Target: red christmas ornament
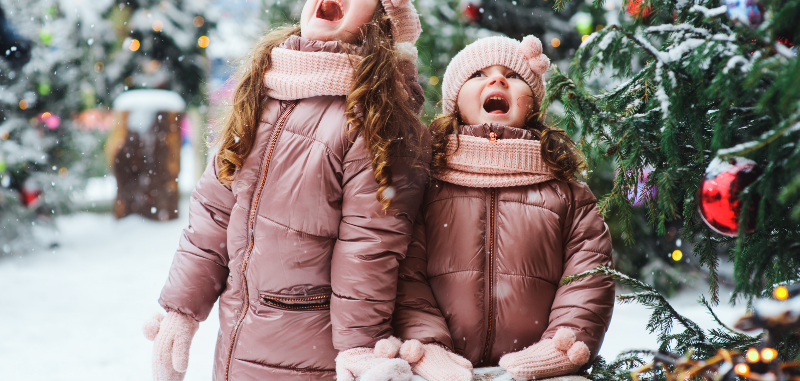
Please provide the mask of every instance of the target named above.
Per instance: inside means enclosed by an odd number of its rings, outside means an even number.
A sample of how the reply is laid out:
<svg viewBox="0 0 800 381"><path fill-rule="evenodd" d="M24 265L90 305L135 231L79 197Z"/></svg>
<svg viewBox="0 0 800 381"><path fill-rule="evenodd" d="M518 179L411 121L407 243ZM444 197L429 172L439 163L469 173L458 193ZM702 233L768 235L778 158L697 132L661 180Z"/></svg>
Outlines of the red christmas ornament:
<svg viewBox="0 0 800 381"><path fill-rule="evenodd" d="M643 0L630 0L628 3L626 8L628 13L635 19L644 19L650 16L652 12L652 7L643 8L642 5Z"/></svg>
<svg viewBox="0 0 800 381"><path fill-rule="evenodd" d="M464 13L470 22L475 22L475 23L479 22L481 18L480 5L472 3L468 3L464 9Z"/></svg>
<svg viewBox="0 0 800 381"><path fill-rule="evenodd" d="M698 190L698 209L703 220L711 229L720 234L734 236L738 235L740 217L743 202L738 198L742 191L756 180L761 173L755 162L744 158L737 157L726 161L715 158L706 170L705 177ZM750 204L748 222L745 228L746 233L752 233L755 229L755 203Z"/></svg>
<svg viewBox="0 0 800 381"><path fill-rule="evenodd" d="M23 188L20 192L22 204L29 207L36 207L39 203L39 198L42 193L42 191L38 189L31 189Z"/></svg>

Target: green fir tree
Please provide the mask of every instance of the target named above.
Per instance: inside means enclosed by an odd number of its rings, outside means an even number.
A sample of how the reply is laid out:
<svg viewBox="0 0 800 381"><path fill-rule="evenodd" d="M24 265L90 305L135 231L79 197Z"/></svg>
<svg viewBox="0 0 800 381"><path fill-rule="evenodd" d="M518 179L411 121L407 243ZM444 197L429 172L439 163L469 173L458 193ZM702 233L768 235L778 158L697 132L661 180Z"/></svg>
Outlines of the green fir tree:
<svg viewBox="0 0 800 381"><path fill-rule="evenodd" d="M649 226L663 236L671 225L680 221L680 238L693 246L692 254L708 272L709 298L701 300L709 309L720 302L718 271L721 258L729 258L734 264L734 290L728 302L750 302L759 297L768 297L778 284L800 280L800 108L800 66L793 43L800 39L800 30L795 25L800 16L798 1L766 0L754 8L764 17L730 18L727 7L716 0L646 0L639 4L639 14L588 36L577 51L566 74L556 69L550 78L543 110L554 102L561 102L564 112L556 124L574 134L593 168L610 162L615 168L614 186L599 202L601 213L622 226L620 237L629 245L635 245L636 211L631 200L643 196ZM662 350L687 353L696 358L709 358L718 348L745 349L757 342L719 323L719 327L707 330L679 315L653 287L605 267L567 281L595 274L607 274L638 292L618 298L622 302L636 301L654 309L647 328L658 333ZM698 211L698 188L712 162L725 162L738 156L753 160L761 171L753 183L737 196L743 202L738 234L728 237L716 233L703 222ZM599 380L620 377L643 363L642 352L623 354L614 363L597 363L592 378ZM798 357L798 338L794 333L775 338L781 360L790 360ZM598 77L612 80L602 90L596 87ZM750 219L755 219L755 232L746 232ZM555 1L555 8L565 7L563 0ZM662 380L663 371L649 376ZM597 0L593 5L601 7L605 1ZM643 186L638 185L649 171Z"/></svg>

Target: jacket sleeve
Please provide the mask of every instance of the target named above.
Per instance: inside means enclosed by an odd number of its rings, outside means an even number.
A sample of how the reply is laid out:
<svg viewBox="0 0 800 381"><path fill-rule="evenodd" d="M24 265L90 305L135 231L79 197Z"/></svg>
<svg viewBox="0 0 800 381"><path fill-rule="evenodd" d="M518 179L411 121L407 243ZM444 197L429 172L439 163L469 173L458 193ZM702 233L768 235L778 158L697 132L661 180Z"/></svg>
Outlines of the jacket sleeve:
<svg viewBox="0 0 800 381"><path fill-rule="evenodd" d="M405 158L396 158L391 166L393 195L390 209L384 213L381 204L376 198L377 184L364 140L359 136L344 159L342 214L338 238L333 249L331 269L331 284L333 291L331 299L331 313L333 344L336 349L344 350L356 347L372 347L379 340L392 335L391 320L397 292L398 261L405 256L411 237L412 226L421 201L425 180L420 170L415 169Z"/></svg>
<svg viewBox="0 0 800 381"><path fill-rule="evenodd" d="M404 340L416 339L424 343L437 343L453 350L452 339L446 321L438 306L427 278L427 263L426 234L423 214L421 210L417 216L413 231L412 239L406 257L400 262L397 298L392 324L396 336Z"/></svg>
<svg viewBox="0 0 800 381"><path fill-rule="evenodd" d="M159 302L166 310L174 310L190 316L199 321L206 319L216 300L224 289L228 272L227 229L232 208L235 202L232 192L217 180L215 165L216 160L212 160L203 174L190 198L189 226L183 230L179 245L173 260L165 286L162 290Z"/></svg>
<svg viewBox="0 0 800 381"><path fill-rule="evenodd" d="M597 355L610 321L614 304L615 282L610 277L594 276L565 286L559 286L551 308L548 328L541 338L552 338L559 328L568 327L576 332L577 340L585 342L591 352L592 358ZM613 268L611 237L609 231L602 217L595 210L597 201L587 186L579 182L570 182L572 198L565 225L563 277L569 276L590 270L602 264Z"/></svg>

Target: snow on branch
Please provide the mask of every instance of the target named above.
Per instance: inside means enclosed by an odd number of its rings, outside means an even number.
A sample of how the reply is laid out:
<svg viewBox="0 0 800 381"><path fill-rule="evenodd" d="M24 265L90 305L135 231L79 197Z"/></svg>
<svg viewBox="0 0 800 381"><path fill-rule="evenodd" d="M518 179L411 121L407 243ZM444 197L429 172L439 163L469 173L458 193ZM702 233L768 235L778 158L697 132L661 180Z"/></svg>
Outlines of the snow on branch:
<svg viewBox="0 0 800 381"><path fill-rule="evenodd" d="M690 8L690 11L695 12L703 13L704 17L711 18L716 17L726 13L727 11L727 6L723 5L719 7L710 9L700 5L695 5Z"/></svg>
<svg viewBox="0 0 800 381"><path fill-rule="evenodd" d="M645 33L660 33L683 32L688 32L701 35L705 37L709 37L711 36L708 30L701 28L697 28L685 23L683 24L674 25L670 24L664 24L656 26L649 27L645 29Z"/></svg>

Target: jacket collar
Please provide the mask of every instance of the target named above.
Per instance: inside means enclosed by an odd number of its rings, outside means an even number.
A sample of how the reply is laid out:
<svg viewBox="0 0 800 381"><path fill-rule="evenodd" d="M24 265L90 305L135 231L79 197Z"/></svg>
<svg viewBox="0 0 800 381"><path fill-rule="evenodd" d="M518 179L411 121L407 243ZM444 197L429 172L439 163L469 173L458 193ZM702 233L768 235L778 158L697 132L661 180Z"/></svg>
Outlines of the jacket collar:
<svg viewBox="0 0 800 381"><path fill-rule="evenodd" d="M301 52L315 52L338 53L347 53L355 55L360 55L362 50L361 47L355 45L347 44L346 45L339 41L323 41L313 40L299 36L291 36L278 47Z"/></svg>
<svg viewBox="0 0 800 381"><path fill-rule="evenodd" d="M459 125L456 132L461 135L490 139L493 132L496 139L517 139L534 140L534 137L531 131L499 124L495 123L483 123L485 124L471 125Z"/></svg>

